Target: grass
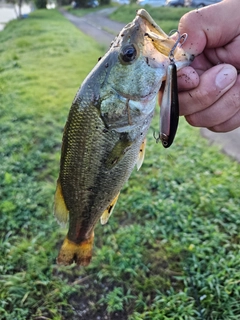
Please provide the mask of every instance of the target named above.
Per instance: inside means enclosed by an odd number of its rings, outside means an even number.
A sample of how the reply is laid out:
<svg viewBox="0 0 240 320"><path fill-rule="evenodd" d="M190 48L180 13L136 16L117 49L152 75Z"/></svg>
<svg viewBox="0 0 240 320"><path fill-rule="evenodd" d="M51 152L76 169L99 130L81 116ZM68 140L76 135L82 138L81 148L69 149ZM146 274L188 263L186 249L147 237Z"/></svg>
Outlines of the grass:
<svg viewBox="0 0 240 320"><path fill-rule="evenodd" d="M164 26L164 31L167 33L174 29L177 29L179 20L179 18L187 12L193 9L189 7L180 8L182 7L175 8L173 7L161 7L157 8L146 5L144 7L161 27ZM110 6L101 6L101 9L109 7L116 7L116 10L108 16L110 19L127 24L134 19L137 9L144 8L136 4L124 5L119 6L119 4L112 2ZM95 12L99 10L99 7L94 8L80 9L73 9L69 6L64 8L74 15L81 17L89 13ZM111 33L110 29L106 31Z"/></svg>
<svg viewBox="0 0 240 320"><path fill-rule="evenodd" d="M112 7L119 7L119 4L112 2L111 4L107 5L101 5L100 7L90 8L82 8L74 9L70 6L65 6L64 9L68 11L68 12L77 16L82 17L87 14L91 13L104 9Z"/></svg>
<svg viewBox="0 0 240 320"><path fill-rule="evenodd" d="M162 27L166 33L170 33L169 32L174 29L177 29L179 20L182 15L191 10L193 9L191 8L184 8L178 7L180 8L168 7L160 7L158 8L147 5L142 8L145 8L150 14L158 25ZM132 20L135 16L137 10L143 7L141 7L135 4L133 4L126 6L127 5L122 6L112 13L110 16L111 19L114 20L125 23L127 23Z"/></svg>
<svg viewBox="0 0 240 320"><path fill-rule="evenodd" d="M191 127L182 119L174 145L168 150L163 149L153 138L153 131L158 129L158 114L154 120L148 135L147 150L144 165L138 173L136 169L122 191L114 213L106 226L97 225L94 255L91 265L85 268L56 266L55 260L66 231L59 227L52 214L53 198L58 172L62 131L72 101L79 85L104 51L95 42L81 33L57 12L41 10L32 13L28 19L11 22L0 35L1 46L0 65L0 152L1 156L0 171L0 318L5 320L38 319L69 319L160 320L164 319L179 320L228 320L239 319L240 309L240 249L240 204L239 191L240 165L222 154L199 135L199 131Z"/></svg>

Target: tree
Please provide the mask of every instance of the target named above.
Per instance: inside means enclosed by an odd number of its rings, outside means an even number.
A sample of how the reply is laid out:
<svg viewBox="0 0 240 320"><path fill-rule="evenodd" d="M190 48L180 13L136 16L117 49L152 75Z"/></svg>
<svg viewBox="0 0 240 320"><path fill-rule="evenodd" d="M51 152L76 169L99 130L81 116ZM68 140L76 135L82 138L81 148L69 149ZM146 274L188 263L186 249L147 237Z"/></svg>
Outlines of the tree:
<svg viewBox="0 0 240 320"><path fill-rule="evenodd" d="M45 9L47 5L47 0L36 0L34 1L37 8L40 9Z"/></svg>

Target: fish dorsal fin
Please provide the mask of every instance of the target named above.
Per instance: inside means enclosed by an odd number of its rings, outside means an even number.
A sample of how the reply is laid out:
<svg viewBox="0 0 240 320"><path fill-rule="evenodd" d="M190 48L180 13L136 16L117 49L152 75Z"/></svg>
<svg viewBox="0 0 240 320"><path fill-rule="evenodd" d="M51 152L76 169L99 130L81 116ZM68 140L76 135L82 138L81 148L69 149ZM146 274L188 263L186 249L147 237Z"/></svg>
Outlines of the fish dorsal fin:
<svg viewBox="0 0 240 320"><path fill-rule="evenodd" d="M140 169L144 160L146 145L146 138L145 138L142 143L139 151L138 158L136 163L137 169L138 170Z"/></svg>
<svg viewBox="0 0 240 320"><path fill-rule="evenodd" d="M119 192L116 197L115 197L111 203L103 213L100 219L102 225L104 225L108 222L109 218L110 217L117 202L120 192Z"/></svg>
<svg viewBox="0 0 240 320"><path fill-rule="evenodd" d="M66 206L64 198L62 192L62 188L59 180L58 179L54 200L54 214L58 221L63 224L67 223L68 219L69 212Z"/></svg>

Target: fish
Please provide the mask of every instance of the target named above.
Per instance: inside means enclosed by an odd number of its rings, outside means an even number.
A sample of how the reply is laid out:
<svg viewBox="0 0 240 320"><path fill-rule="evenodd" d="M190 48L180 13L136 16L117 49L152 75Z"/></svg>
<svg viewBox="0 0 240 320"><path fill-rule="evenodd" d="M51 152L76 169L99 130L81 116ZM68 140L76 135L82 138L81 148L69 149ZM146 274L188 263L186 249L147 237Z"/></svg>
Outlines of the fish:
<svg viewBox="0 0 240 320"><path fill-rule="evenodd" d="M166 75L169 64L169 54L175 43L154 21L146 10L140 8L132 22L126 25L115 39L106 53L98 62L83 82L72 103L64 130L62 141L60 168L54 200L54 214L58 221L63 224L69 223L68 233L60 249L57 259L57 264L68 265L75 263L80 266L86 266L91 262L94 240L94 229L99 220L102 224L106 224L115 206L122 188L130 176L135 166L139 170L143 162L146 143L146 137L154 112L157 95ZM174 50L174 60L178 70L190 64L192 57L179 46Z"/></svg>

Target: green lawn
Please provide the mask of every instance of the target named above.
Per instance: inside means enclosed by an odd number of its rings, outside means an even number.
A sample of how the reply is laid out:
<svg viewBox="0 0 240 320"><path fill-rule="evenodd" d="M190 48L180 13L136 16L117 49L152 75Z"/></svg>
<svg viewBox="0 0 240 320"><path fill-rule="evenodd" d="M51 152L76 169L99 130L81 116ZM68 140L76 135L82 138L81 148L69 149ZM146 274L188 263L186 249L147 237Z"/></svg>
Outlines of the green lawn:
<svg viewBox="0 0 240 320"><path fill-rule="evenodd" d="M160 7L158 8L147 5L146 6L142 7L147 10L153 18L158 25L162 27L166 33L169 33L172 29L177 29L179 20L182 15L191 10L193 9L189 7L188 8ZM143 8L135 4L130 4L132 5L126 5L122 6L112 13L110 16L111 19L114 20L121 22L126 23L126 24L134 18L137 10L141 8Z"/></svg>
<svg viewBox="0 0 240 320"><path fill-rule="evenodd" d="M112 217L107 225L103 227L99 224L96 230L94 256L91 264L85 268L56 266L55 260L66 231L57 224L52 213L55 184L58 173L62 132L71 103L80 84L102 54L102 48L89 38L81 33L55 10L34 12L28 19L11 22L0 35L0 152L1 156L0 169L0 319L13 320L29 319L138 320L203 320L223 320L240 319L240 199L239 194L240 166L200 137L198 130L191 127L182 119L174 144L168 151L153 139L153 131L158 129L158 108L149 133L145 161L139 173L135 170L122 192Z"/></svg>
<svg viewBox="0 0 240 320"><path fill-rule="evenodd" d="M112 7L119 7L119 4L113 2L109 5L103 5L99 7L91 8L84 8L74 9L70 6L64 6L63 8L70 13L80 17L82 17L87 14L98 11L104 9Z"/></svg>

